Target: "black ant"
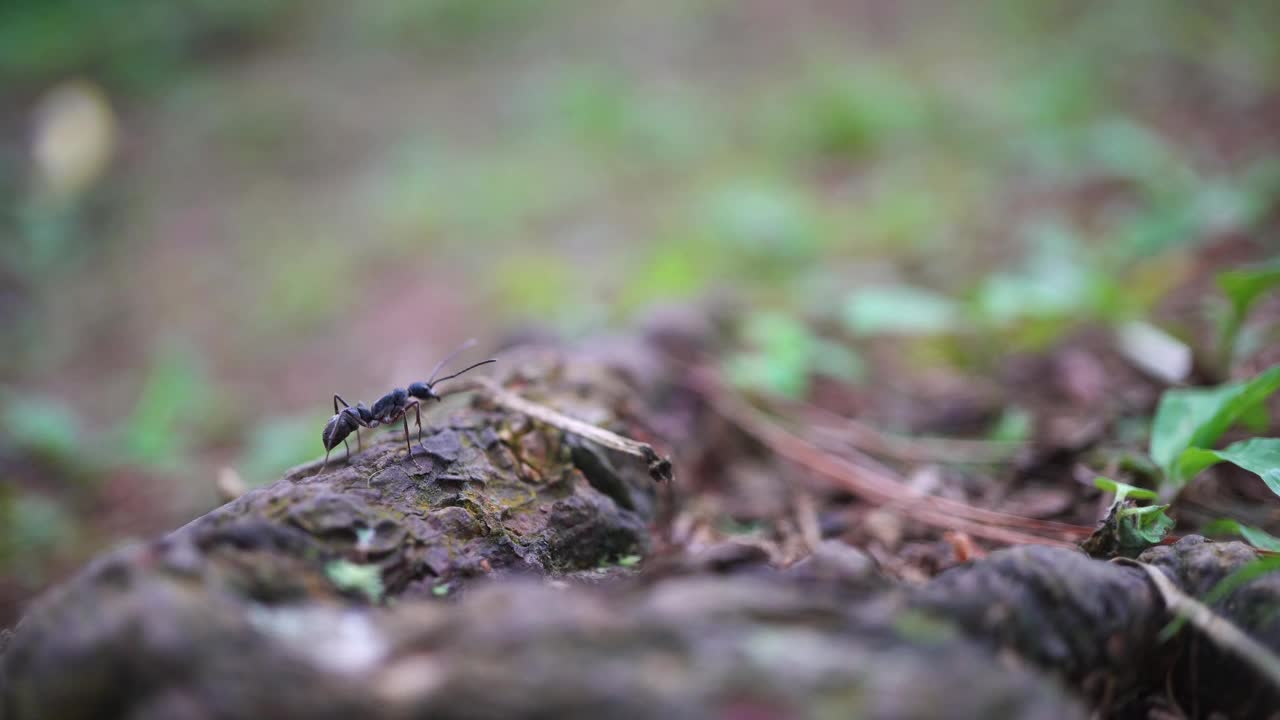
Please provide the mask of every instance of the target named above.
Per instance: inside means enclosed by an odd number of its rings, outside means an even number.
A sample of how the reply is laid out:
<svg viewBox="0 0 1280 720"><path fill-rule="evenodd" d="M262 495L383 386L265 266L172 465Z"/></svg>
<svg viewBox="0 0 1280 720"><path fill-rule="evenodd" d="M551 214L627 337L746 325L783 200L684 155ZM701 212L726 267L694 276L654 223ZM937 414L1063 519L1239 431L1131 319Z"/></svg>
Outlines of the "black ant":
<svg viewBox="0 0 1280 720"><path fill-rule="evenodd" d="M423 438L419 402L431 399L442 401L433 389L436 384L459 376L477 367L497 361L492 357L444 377L436 377L445 364L462 352L475 344L475 340L468 340L436 364L428 381L412 383L408 388L396 388L375 402L371 408L360 402L353 407L338 395L334 395L334 415L326 424L322 432L322 442L327 452L320 472L326 468L330 452L340 441L344 444L348 458L350 453L346 438L350 433L356 432L358 450L362 449L359 428L372 428L402 420L404 424L405 440L409 455L412 456L407 413L411 408L414 412L420 443Z"/></svg>

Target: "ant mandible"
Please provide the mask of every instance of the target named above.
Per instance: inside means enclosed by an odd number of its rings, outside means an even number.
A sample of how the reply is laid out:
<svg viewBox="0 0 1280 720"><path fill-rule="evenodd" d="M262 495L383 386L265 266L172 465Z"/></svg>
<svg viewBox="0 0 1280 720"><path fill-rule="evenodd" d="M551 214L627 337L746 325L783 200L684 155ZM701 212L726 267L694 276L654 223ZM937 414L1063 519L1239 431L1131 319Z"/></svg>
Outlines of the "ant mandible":
<svg viewBox="0 0 1280 720"><path fill-rule="evenodd" d="M411 408L414 412L420 443L423 438L419 402L431 399L442 401L433 389L436 384L456 377L483 365L496 362L493 358L487 359L444 377L436 377L445 364L476 343L473 338L461 345L436 364L428 380L411 384L408 388L396 388L375 402L371 408L360 402L353 407L338 395L334 394L334 406L335 414L326 424L322 432L322 440L326 453L321 472L327 467L329 455L339 442L343 442L348 458L350 453L346 438L351 433L355 431L359 450L361 446L359 431L360 427L371 428L401 420L404 424L405 440L409 456L412 456L407 413Z"/></svg>

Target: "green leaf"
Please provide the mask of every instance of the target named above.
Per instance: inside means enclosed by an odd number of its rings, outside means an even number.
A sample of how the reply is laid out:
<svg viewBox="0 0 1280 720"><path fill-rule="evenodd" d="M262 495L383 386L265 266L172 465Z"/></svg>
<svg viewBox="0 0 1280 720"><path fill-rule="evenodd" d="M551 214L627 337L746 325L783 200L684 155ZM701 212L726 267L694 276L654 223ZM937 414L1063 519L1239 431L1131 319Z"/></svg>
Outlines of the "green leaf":
<svg viewBox="0 0 1280 720"><path fill-rule="evenodd" d="M865 368L856 352L815 335L801 319L780 312L764 311L750 314L746 319L741 334L752 349L730 355L725 361L724 370L731 383L742 388L795 398L803 397L808 390L810 376L818 372L850 382L859 381Z"/></svg>
<svg viewBox="0 0 1280 720"><path fill-rule="evenodd" d="M818 217L806 196L788 185L774 182L744 179L729 183L711 196L702 209L701 225L707 235L727 257L762 270L773 271L813 260L820 247L822 236Z"/></svg>
<svg viewBox="0 0 1280 720"><path fill-rule="evenodd" d="M1258 475L1273 492L1280 496L1280 439L1272 438L1254 438L1237 442L1222 450L1189 449L1180 456L1177 465L1181 476L1189 480L1202 471L1219 462L1229 462Z"/></svg>
<svg viewBox="0 0 1280 720"><path fill-rule="evenodd" d="M1105 522L1081 547L1093 557L1109 557L1117 554L1128 557L1135 557L1144 550L1161 542L1176 524L1165 512L1169 505L1158 505L1135 507L1132 503L1133 498L1150 500L1157 496L1155 492L1103 477L1097 477L1093 483L1102 490L1114 493L1116 497Z"/></svg>
<svg viewBox="0 0 1280 720"><path fill-rule="evenodd" d="M1189 448L1180 455L1175 464L1175 475L1188 481L1206 469L1222 461L1222 459L1217 451L1198 448Z"/></svg>
<svg viewBox="0 0 1280 720"><path fill-rule="evenodd" d="M257 487L277 477L286 469L316 456L318 443L315 428L323 427L326 417L322 415L317 416L299 415L298 416L266 417L254 425L247 436L247 447L241 456L237 466L251 487Z"/></svg>
<svg viewBox="0 0 1280 720"><path fill-rule="evenodd" d="M1169 390L1162 396L1154 420L1149 454L1165 472L1166 480L1175 487L1182 487L1190 477L1187 472L1206 467L1209 456L1192 453L1184 466L1183 456L1189 448L1209 448L1233 424L1250 413L1280 387L1280 364L1270 368L1249 381L1225 384L1214 388Z"/></svg>
<svg viewBox="0 0 1280 720"><path fill-rule="evenodd" d="M956 327L960 319L960 313L957 304L944 296L908 286L886 286L863 289L850 294L845 302L843 316L846 324L855 334L864 335L884 333L907 334L933 334L945 332Z"/></svg>
<svg viewBox="0 0 1280 720"><path fill-rule="evenodd" d="M1216 279L1218 284L1231 301L1234 311L1242 315L1246 314L1256 300L1268 291L1280 286L1280 259L1268 263L1227 271L1219 274Z"/></svg>
<svg viewBox="0 0 1280 720"><path fill-rule="evenodd" d="M1035 418L1028 410L1015 406L1007 406L996 423L987 433L988 439L994 442L1015 443L1021 443L1026 442L1031 438L1034 431Z"/></svg>
<svg viewBox="0 0 1280 720"><path fill-rule="evenodd" d="M842 344L822 338L817 338L811 363L813 371L854 385L863 380L866 374L866 364L854 350Z"/></svg>
<svg viewBox="0 0 1280 720"><path fill-rule="evenodd" d="M62 505L55 500L38 494L11 494L4 485L12 479L0 477L0 573L25 590L33 591L46 584L54 559L60 552L77 547L78 531L74 516Z"/></svg>
<svg viewBox="0 0 1280 720"><path fill-rule="evenodd" d="M71 407L51 397L18 395L5 392L0 397L0 427L6 440L21 449L52 459L74 461L79 451L83 449L85 435L80 417Z"/></svg>
<svg viewBox="0 0 1280 720"><path fill-rule="evenodd" d="M1244 412L1238 421L1241 426L1252 433L1259 434L1267 431L1271 423L1270 412L1265 404L1260 404Z"/></svg>
<svg viewBox="0 0 1280 720"><path fill-rule="evenodd" d="M1025 229L1029 255L1022 267L1014 271L994 273L986 278L976 289L974 301L978 315L992 325L1003 326L1024 320L1057 318L1088 310L1096 299L1097 291L1106 282L1102 273L1092 270L1084 263L1080 239L1062 224L1055 222L1042 222Z"/></svg>
<svg viewBox="0 0 1280 720"><path fill-rule="evenodd" d="M1211 534L1231 534L1238 535L1250 544L1257 548L1280 553L1280 538L1275 537L1263 530L1228 519L1222 519L1205 526L1204 531Z"/></svg>
<svg viewBox="0 0 1280 720"><path fill-rule="evenodd" d="M1280 286L1280 259L1268 263L1227 271L1219 274L1216 279L1219 286L1227 296L1230 302L1230 310L1223 319L1219 332L1219 341L1221 360L1226 370L1235 355L1237 338L1241 327L1254 303L1268 291Z"/></svg>
<svg viewBox="0 0 1280 720"><path fill-rule="evenodd" d="M121 427L121 439L129 459L144 465L164 467L176 466L186 451L190 438L190 425L201 420L201 413L191 413L191 408L204 406L213 396L198 355L185 344L174 344L160 352L148 372L136 404Z"/></svg>
<svg viewBox="0 0 1280 720"><path fill-rule="evenodd" d="M1124 547L1138 547L1154 545L1160 543L1175 525L1175 521L1164 513L1169 505L1155 505L1120 509L1117 515L1120 544Z"/></svg>
<svg viewBox="0 0 1280 720"><path fill-rule="evenodd" d="M1153 491L1113 480L1105 477L1097 477L1094 481L1095 486L1102 490L1114 493L1116 497L1113 504L1121 503L1127 498L1151 500L1157 499L1157 494Z"/></svg>
<svg viewBox="0 0 1280 720"><path fill-rule="evenodd" d="M637 555L628 555L619 558L618 565L622 567L632 567L638 565L641 561L641 557Z"/></svg>

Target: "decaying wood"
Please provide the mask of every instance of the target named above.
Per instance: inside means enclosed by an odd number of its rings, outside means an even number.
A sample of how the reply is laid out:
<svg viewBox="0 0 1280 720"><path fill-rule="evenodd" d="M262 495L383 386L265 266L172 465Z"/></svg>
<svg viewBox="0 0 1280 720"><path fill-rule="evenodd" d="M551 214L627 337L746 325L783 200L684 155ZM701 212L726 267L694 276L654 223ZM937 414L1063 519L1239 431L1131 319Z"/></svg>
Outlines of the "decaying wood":
<svg viewBox="0 0 1280 720"><path fill-rule="evenodd" d="M544 405L537 404L503 388L487 378L474 378L449 389L451 393L478 390L483 391L488 399L500 406L584 439L605 448L633 456L644 462L652 478L658 481L671 481L672 469L670 459L660 456L649 443L638 442L556 411Z"/></svg>
<svg viewBox="0 0 1280 720"><path fill-rule="evenodd" d="M1267 682L1186 632L1167 645L1157 641L1169 610L1143 569L1092 560L1073 549L1029 545L1006 549L943 573L920 588L899 586L880 576L865 555L807 525L808 559L784 569L769 566L759 550L743 544L651 559L642 574L630 567L650 550L656 503L652 458L629 444L676 448L678 437L657 438L646 422L645 401L663 373L646 375L643 387L605 364L559 360L512 364L500 382L430 430L410 457L395 435L323 473L309 463L164 537L106 554L36 602L11 636L0 634L0 714L5 718L375 718L825 716L877 718L1086 718L1088 703L1122 711L1154 693L1198 699L1200 712L1262 717L1277 699ZM1141 556L1184 594L1198 596L1253 556L1239 543L1215 544L1191 537ZM1215 612L1265 648L1280 649L1280 576L1248 582L1214 608ZM575 422L605 428L630 441L605 443Z"/></svg>
<svg viewBox="0 0 1280 720"><path fill-rule="evenodd" d="M1159 571L1180 594L1201 597L1224 578L1256 557L1251 548L1239 542L1213 543L1191 535L1172 545L1152 548L1138 557L1143 566L1127 566L1088 558L1081 553L1031 545L994 552L985 560L945 572L914 594L912 603L955 622L975 639L995 649L1006 650L1064 679L1096 702L1123 708L1125 697L1138 704L1145 694L1164 694L1170 685L1177 700L1232 717L1270 717L1269 712L1280 707L1280 690L1263 673L1196 632L1183 632L1171 642L1161 642L1160 632L1173 617L1159 588L1151 582L1148 572ZM1216 615L1273 653L1280 648L1280 574L1271 574L1247 583L1214 607Z"/></svg>
<svg viewBox="0 0 1280 720"><path fill-rule="evenodd" d="M1207 606L1182 592L1159 570L1150 565L1135 563L1145 572L1159 592L1166 607L1176 616L1183 617L1223 651L1237 656L1249 664L1251 668L1270 684L1273 692L1280 691L1280 661L1275 654ZM1119 557L1120 562L1133 562Z"/></svg>

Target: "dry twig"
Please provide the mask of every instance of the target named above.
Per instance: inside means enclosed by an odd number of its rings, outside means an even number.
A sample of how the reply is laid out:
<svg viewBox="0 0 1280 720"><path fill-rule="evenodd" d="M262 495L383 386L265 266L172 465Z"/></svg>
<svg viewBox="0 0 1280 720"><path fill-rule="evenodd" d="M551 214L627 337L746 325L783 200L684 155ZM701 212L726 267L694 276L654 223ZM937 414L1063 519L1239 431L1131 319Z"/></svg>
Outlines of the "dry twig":
<svg viewBox="0 0 1280 720"><path fill-rule="evenodd" d="M566 432L574 434L604 447L637 457L646 463L651 477L659 481L672 480L672 467L669 459L658 455L651 445L626 438L612 432L561 413L546 406L528 400L502 387L488 378L476 377L465 380L453 382L440 396L478 390L495 404Z"/></svg>
<svg viewBox="0 0 1280 720"><path fill-rule="evenodd" d="M966 532L973 536L1010 544L1042 544L1074 548L1065 538L1083 538L1092 533L1092 529L1065 523L1038 520L980 508L957 501L913 492L895 477L826 452L768 419L763 414L723 388L709 371L693 369L688 374L691 388L704 396L715 411L779 455L800 465L837 486L875 504L900 504L904 514L918 521L937 527ZM1031 534L1020 530L1034 531L1048 535Z"/></svg>
<svg viewBox="0 0 1280 720"><path fill-rule="evenodd" d="M1117 558L1112 561L1120 564L1141 567L1158 591L1165 605L1172 615L1183 617L1220 648L1239 657L1255 670L1276 689L1280 691L1280 659L1269 649L1242 631L1228 620L1219 616L1209 607L1182 592L1156 567L1126 558Z"/></svg>

